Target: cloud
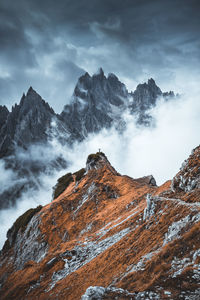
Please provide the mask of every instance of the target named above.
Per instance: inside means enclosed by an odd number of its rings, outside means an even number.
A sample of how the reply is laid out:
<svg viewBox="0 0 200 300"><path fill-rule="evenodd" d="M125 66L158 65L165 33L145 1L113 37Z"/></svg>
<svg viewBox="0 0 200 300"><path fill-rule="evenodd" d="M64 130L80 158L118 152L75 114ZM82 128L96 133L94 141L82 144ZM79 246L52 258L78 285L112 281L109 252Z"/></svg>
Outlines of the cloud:
<svg viewBox="0 0 200 300"><path fill-rule="evenodd" d="M106 73L114 72L120 78L129 82L130 88L136 84L147 79L152 76L164 90L171 89L178 74L186 73L199 73L200 64L199 49L199 31L200 21L198 14L200 6L198 0L181 0L169 1L127 0L122 2L118 0L94 0L92 6L89 0L76 1L74 2L61 0L57 3L52 0L39 1L35 0L26 1L22 0L15 6L11 0L2 0L0 6L0 39L1 43L0 56L1 71L0 76L0 86L1 90L0 103L11 105L19 100L23 92L32 86L46 99L58 113L68 101L78 78L84 70L94 73L101 65Z"/></svg>

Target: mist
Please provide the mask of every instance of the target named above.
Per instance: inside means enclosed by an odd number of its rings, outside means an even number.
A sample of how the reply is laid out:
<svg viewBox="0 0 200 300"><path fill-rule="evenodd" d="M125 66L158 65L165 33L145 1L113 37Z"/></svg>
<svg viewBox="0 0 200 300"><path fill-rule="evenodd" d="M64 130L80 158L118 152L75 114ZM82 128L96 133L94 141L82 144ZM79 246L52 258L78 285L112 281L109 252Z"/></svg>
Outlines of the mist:
<svg viewBox="0 0 200 300"><path fill-rule="evenodd" d="M32 146L29 151L19 152L17 157L24 162L31 156L34 162L46 164L50 164L56 157L60 156L68 161L68 168L60 171L50 170L52 171L41 175L37 179L40 184L39 190L30 190L24 193L17 203L16 207L2 210L0 214L1 235L0 236L0 247L2 247L6 237L6 232L12 225L17 218L29 208L47 204L52 200L52 189L59 177L68 172L74 172L85 166L87 156L91 153L96 153L100 148L106 155L111 164L119 173L136 178L152 174L159 185L172 178L179 170L183 161L188 157L194 147L198 146L200 122L200 112L199 91L197 88L185 93L175 100L167 101L167 102L160 98L157 106L150 111L155 120L155 127L138 127L134 121L133 117L126 112L124 116L127 124L126 130L120 135L114 127L108 130L103 129L100 133L89 135L87 139L81 143L77 143L71 148L62 145L55 139L49 141L48 145ZM13 171L6 170L3 161L1 161L0 168L0 173L1 177L0 182L1 189L6 186L11 186L15 180L19 180Z"/></svg>

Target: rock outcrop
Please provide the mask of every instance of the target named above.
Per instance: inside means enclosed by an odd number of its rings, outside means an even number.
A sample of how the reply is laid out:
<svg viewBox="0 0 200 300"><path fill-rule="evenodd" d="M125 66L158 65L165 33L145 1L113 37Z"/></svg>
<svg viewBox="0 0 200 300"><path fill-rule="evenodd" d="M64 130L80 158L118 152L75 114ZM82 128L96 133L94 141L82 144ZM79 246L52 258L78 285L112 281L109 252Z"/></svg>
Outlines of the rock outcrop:
<svg viewBox="0 0 200 300"><path fill-rule="evenodd" d="M199 189L200 187L200 166L199 168L200 162L200 148L198 145L192 152L192 153L188 159L184 161L181 168L179 173L173 178L172 183L172 189L173 191L180 190L187 192L194 190L195 188Z"/></svg>
<svg viewBox="0 0 200 300"><path fill-rule="evenodd" d="M9 112L6 106L1 106L0 104L0 132L1 130L1 129L6 122L7 118L9 114Z"/></svg>
<svg viewBox="0 0 200 300"><path fill-rule="evenodd" d="M8 233L8 238L0 255L0 299L7 299L74 299L166 299L198 299L200 292L200 240L199 229L200 221L199 184L190 189L171 188L170 180L159 187L152 183L152 176L135 179L120 175L110 164L104 153L99 152L89 156L85 168L75 173L58 180L61 185L60 191L52 202L36 211L29 211L16 222ZM200 147L196 147L187 163L190 168L193 179L197 180L199 175L192 162L200 167L199 155ZM63 187L66 178L67 184ZM180 176L178 172L176 179Z"/></svg>

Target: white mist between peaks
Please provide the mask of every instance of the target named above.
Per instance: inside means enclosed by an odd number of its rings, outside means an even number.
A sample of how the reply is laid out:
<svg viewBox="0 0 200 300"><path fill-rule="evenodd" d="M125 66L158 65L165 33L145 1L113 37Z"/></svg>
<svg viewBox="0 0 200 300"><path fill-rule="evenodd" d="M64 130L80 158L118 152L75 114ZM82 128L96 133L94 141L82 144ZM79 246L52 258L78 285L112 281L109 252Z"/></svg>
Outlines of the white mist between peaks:
<svg viewBox="0 0 200 300"><path fill-rule="evenodd" d="M71 167L74 171L79 168L84 166L86 158L88 154L97 152L99 148L105 153L108 159L117 171L124 175L128 175L134 178L142 177L148 175L153 175L159 185L170 179L172 179L179 170L183 161L188 158L191 152L199 143L200 117L200 103L198 94L186 95L180 97L176 100L172 100L167 102L162 99L159 100L157 107L152 109L150 113L155 118L155 127L142 128L138 128L130 115L126 114L125 117L127 123L127 127L124 133L120 134L113 128L109 130L103 130L98 134L94 135L90 135L88 139L82 143L75 146L74 151L69 152L68 154L72 163Z"/></svg>
<svg viewBox="0 0 200 300"><path fill-rule="evenodd" d="M52 200L52 189L59 177L69 172L74 172L85 166L87 156L92 153L96 153L100 149L105 153L112 166L123 175L127 175L136 178L152 174L155 178L158 185L162 184L167 180L172 179L178 171L182 163L199 143L200 119L200 104L198 91L191 94L185 94L176 100L172 100L167 102L161 99L156 107L152 109L150 113L154 117L156 126L147 128L138 128L133 120L133 117L128 114L124 115L127 125L126 130L120 135L115 128L104 130L97 134L91 134L86 140L81 143L76 143L73 148L64 147L55 139L50 142L47 146L32 146L28 152L19 152L19 159L24 160L31 156L36 161L43 164L47 164L55 158L60 156L66 159L69 163L69 167L65 170L52 172L49 175L43 174L37 179L40 184L39 190L30 190L22 195L14 208L7 209L0 211L0 226L1 230L0 241L1 248L6 238L6 232L12 225L17 218L27 210L40 204L44 205L48 203ZM15 180L19 180L13 172L5 169L4 164L0 163L0 187L11 186Z"/></svg>

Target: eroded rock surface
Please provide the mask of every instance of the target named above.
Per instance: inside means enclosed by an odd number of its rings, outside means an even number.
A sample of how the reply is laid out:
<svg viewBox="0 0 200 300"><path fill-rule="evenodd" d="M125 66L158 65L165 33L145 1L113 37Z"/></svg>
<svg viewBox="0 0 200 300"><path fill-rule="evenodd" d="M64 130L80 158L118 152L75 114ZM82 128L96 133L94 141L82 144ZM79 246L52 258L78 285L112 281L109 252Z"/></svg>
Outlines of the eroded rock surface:
<svg viewBox="0 0 200 300"><path fill-rule="evenodd" d="M104 153L98 152L89 156L86 164L86 168L70 175L72 178L54 200L40 210L26 223L26 227L15 230L15 240L11 231L8 235L10 239L9 247L4 247L0 257L0 299L67 299L71 300L78 299L134 299L198 299L200 292L199 284L200 280L200 211L198 179L199 157L199 147L197 147L187 161L188 170L186 164L176 176L177 180L187 171L192 180L197 180L197 184L191 189L183 188L172 183L173 191L170 180L158 188L151 176L135 179L125 176L121 176L110 164ZM63 177L61 181L65 180L69 177Z"/></svg>

